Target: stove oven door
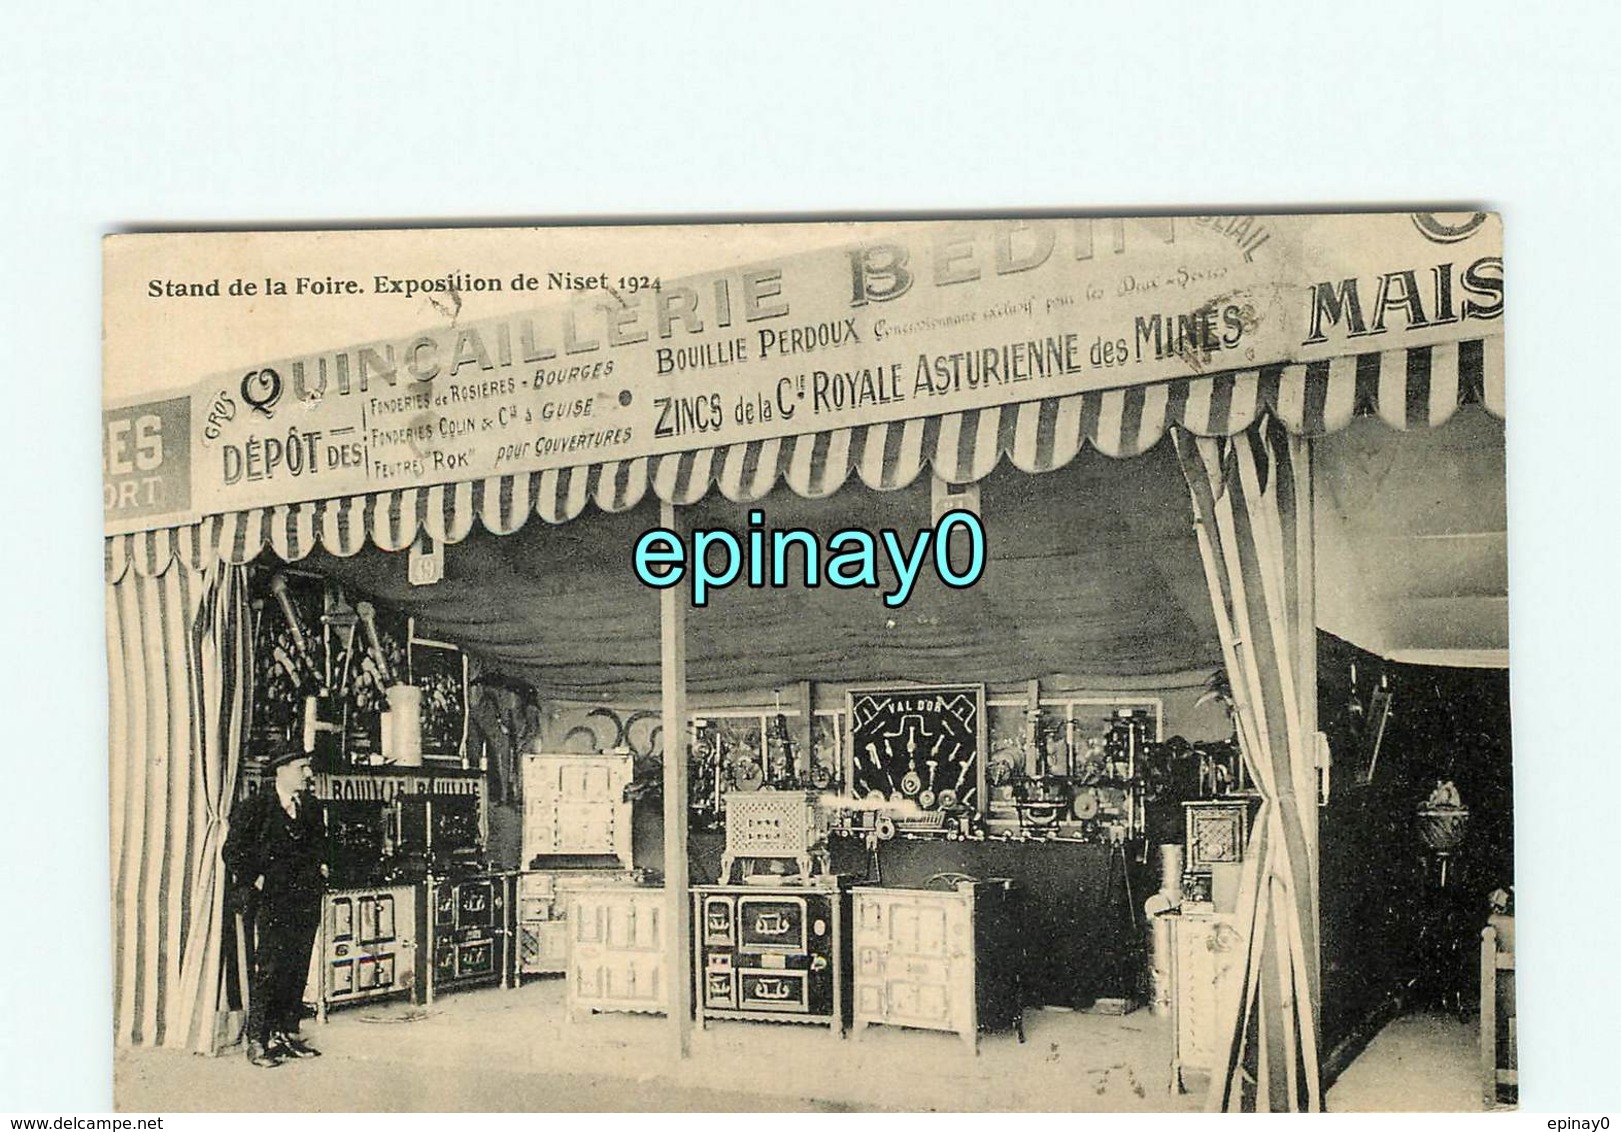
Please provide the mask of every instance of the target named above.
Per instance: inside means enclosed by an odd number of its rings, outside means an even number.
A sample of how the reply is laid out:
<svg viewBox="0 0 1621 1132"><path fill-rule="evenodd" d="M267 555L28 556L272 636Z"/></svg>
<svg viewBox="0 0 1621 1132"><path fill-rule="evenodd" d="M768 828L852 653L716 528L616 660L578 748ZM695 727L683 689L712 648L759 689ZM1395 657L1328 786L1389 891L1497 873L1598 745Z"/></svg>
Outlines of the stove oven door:
<svg viewBox="0 0 1621 1132"><path fill-rule="evenodd" d="M808 973L804 971L754 968L739 970L737 981L741 1009L804 1014L810 1011Z"/></svg>

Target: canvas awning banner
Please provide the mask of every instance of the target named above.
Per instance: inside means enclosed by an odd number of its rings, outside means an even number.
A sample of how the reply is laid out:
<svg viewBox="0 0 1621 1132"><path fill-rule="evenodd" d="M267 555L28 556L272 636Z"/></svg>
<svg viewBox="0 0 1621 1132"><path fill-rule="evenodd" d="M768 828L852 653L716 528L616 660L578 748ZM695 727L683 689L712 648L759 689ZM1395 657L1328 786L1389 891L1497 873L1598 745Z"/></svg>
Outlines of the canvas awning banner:
<svg viewBox="0 0 1621 1132"><path fill-rule="evenodd" d="M1357 416L1376 416L1395 429L1431 428L1451 418L1462 404L1481 403L1496 416L1503 415L1502 338L1494 338L1226 373L894 423L885 423L658 457L388 491L228 513L181 527L117 535L106 539L106 571L110 582L132 569L145 577L160 574L175 560L197 568L218 559L242 564L269 547L282 561L297 562L319 545L340 556L354 555L369 542L388 551L404 550L422 534L444 543L461 542L477 523L495 534L511 534L535 516L554 525L576 518L589 504L610 513L630 509L651 492L675 504L693 504L714 488L736 503L759 500L780 483L806 498L828 497L854 477L873 489L892 490L911 484L925 468L950 483L976 482L1004 460L1029 473L1049 471L1069 463L1085 443L1117 458L1134 456L1157 444L1173 424L1201 436L1235 435L1269 411L1291 432L1315 436L1339 430Z"/></svg>
<svg viewBox="0 0 1621 1132"><path fill-rule="evenodd" d="M1462 343L1500 343L1503 290L1500 224L1486 213L1443 223L1424 213L1318 216L976 221L794 227L770 246L813 248L684 278L512 270L517 252L492 265L417 277L368 272L284 276L271 255L253 255L264 275L147 281L143 319L240 306L286 322L294 301L339 304L351 329L408 309L437 311L436 323L317 352L254 356L195 382L139 381L152 394L121 399L104 410L104 514L107 534L191 525L206 517L257 516L234 524L292 528L264 538L296 546L353 525L357 506L380 542L404 539L413 523L443 524L450 541L470 514L449 499L477 498L475 513L495 529L529 507L557 522L592 501L614 509L648 489L679 499L707 476L744 494L781 476L808 493L832 491L852 469L870 483L913 474L925 459L947 478L973 479L1003 454L1032 464L1069 458L1083 438L1106 450L1137 450L1186 416L1193 431L1243 426L1264 403L1305 429L1330 428L1363 397L1400 423L1450 412ZM185 346L144 363L183 374ZM758 256L759 228L729 233ZM109 277L119 273L119 240L109 243ZM127 358L109 342L109 366Z"/></svg>

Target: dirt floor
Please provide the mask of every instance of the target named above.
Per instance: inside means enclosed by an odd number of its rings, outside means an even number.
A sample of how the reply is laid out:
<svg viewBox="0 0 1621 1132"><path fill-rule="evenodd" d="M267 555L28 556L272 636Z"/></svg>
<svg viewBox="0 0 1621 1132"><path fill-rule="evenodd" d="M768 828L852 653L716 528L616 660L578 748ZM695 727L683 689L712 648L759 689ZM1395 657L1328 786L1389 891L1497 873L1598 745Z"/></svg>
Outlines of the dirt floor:
<svg viewBox="0 0 1621 1132"><path fill-rule="evenodd" d="M326 1055L265 1070L250 1067L238 1051L215 1059L161 1050L120 1051L115 1063L117 1107L122 1111L619 1111L684 1109L694 1111L1196 1111L1200 1097L1169 1093L1169 1021L1140 1011L1121 1017L1043 1010L1028 1015L1024 1045L1012 1034L985 1035L975 1056L955 1035L875 1027L854 1038L837 1038L818 1027L716 1021L695 1036L692 1057L677 1064L666 1019L608 1014L568 1021L561 981L541 978L514 990L487 990L440 997L428 1008L402 1002L354 1007L333 1013L328 1024L306 1023L304 1033Z"/></svg>
<svg viewBox="0 0 1621 1132"><path fill-rule="evenodd" d="M568 1021L561 981L541 978L514 990L493 989L439 997L430 1007L395 1001L334 1011L328 1024L306 1023L304 1033L326 1055L265 1070L249 1066L238 1050L215 1059L162 1050L120 1050L115 1062L117 1109L128 1112L197 1111L1198 1111L1204 1097L1170 1091L1170 1021L1140 1010L1122 1017L1040 1009L1027 1016L1025 1045L1008 1033L982 1036L977 1056L952 1034L873 1027L857 1037L836 1038L821 1028L720 1021L695 1035L691 1058L677 1062L667 1021L657 1017L606 1014ZM1392 1021L1327 1093L1329 1111L1479 1111L1474 1025L1439 1016L1411 1015Z"/></svg>
<svg viewBox="0 0 1621 1132"><path fill-rule="evenodd" d="M1484 1103L1479 1064L1478 1026L1475 1021L1462 1022L1449 1014L1417 1013L1394 1018L1373 1040L1363 1054L1348 1066L1328 1092L1327 1105L1332 1112L1410 1111L1417 1112L1482 1112Z"/></svg>

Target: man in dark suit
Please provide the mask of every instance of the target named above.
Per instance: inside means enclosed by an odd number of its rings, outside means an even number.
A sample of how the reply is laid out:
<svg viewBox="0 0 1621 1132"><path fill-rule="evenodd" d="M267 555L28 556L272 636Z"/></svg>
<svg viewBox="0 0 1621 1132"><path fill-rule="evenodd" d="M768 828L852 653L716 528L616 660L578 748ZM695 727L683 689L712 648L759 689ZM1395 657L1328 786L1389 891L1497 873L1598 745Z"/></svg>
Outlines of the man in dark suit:
<svg viewBox="0 0 1621 1132"><path fill-rule="evenodd" d="M246 1033L248 1061L258 1067L276 1067L283 1059L319 1056L319 1052L297 1037L311 950L320 919L327 860L324 818L312 791L314 780L309 755L294 746L272 756L274 782L240 804L233 815L224 855L256 941Z"/></svg>

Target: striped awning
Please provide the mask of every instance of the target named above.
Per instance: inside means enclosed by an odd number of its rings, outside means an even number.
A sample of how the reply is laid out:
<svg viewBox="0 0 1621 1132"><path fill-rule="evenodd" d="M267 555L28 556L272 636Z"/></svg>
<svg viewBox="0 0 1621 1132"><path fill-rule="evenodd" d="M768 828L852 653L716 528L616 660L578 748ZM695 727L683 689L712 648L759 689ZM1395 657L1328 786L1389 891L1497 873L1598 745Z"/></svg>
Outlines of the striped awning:
<svg viewBox="0 0 1621 1132"><path fill-rule="evenodd" d="M806 498L830 497L854 476L872 490L894 490L911 484L926 465L948 483L976 483L1004 460L1027 473L1041 473L1065 466L1087 444L1112 457L1133 457L1155 446L1174 424L1202 437L1235 435L1268 411L1292 432L1314 436L1336 431L1358 416L1376 416L1395 429L1437 427L1465 404L1480 403L1500 418L1504 410L1502 338L1481 340L1204 375L1151 385L1084 393L1011 405L666 455L258 509L209 517L193 525L109 537L105 546L106 578L113 583L131 569L144 576L159 576L175 561L198 569L217 559L244 564L268 548L286 563L301 560L317 546L347 558L369 543L389 551L404 550L422 533L447 544L465 540L477 523L498 536L517 532L533 515L555 525L574 519L590 504L609 512L629 510L651 492L674 505L694 504L715 488L735 503L760 500L781 481Z"/></svg>

